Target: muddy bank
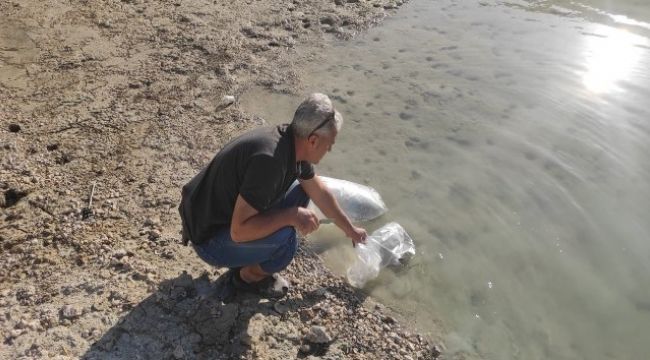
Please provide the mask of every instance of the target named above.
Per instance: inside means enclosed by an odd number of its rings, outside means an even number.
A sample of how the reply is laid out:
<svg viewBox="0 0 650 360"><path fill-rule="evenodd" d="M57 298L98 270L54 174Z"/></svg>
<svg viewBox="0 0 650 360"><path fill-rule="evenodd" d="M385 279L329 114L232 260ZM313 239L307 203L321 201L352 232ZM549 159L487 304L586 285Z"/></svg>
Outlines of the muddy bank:
<svg viewBox="0 0 650 360"><path fill-rule="evenodd" d="M288 358L315 356L330 358L431 358L437 355L430 342L418 335L410 334L386 309L352 290L343 280L330 274L306 248L287 272L293 287L288 297L276 303L246 296L231 304L220 304L213 295L221 272L201 263L190 248L180 246L177 207L180 187L198 171L226 141L245 130L265 122L258 116L241 112L228 96L236 97L248 86L257 85L292 94L300 91L297 69L326 37L348 38L379 20L401 5L401 0L306 2L269 0L234 3L222 1L123 1L17 1L0 3L0 220L0 328L3 344L0 351L1 358L127 358L139 356L155 358Z"/></svg>

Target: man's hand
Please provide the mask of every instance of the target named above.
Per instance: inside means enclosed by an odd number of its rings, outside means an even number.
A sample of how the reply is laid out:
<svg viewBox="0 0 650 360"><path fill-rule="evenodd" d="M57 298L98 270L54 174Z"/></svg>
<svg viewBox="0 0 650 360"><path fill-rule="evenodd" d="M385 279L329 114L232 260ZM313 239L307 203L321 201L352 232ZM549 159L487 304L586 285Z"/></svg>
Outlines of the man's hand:
<svg viewBox="0 0 650 360"><path fill-rule="evenodd" d="M309 234L318 229L319 225L318 219L314 211L303 207L298 207L296 213L294 221L294 225L300 233L304 236Z"/></svg>
<svg viewBox="0 0 650 360"><path fill-rule="evenodd" d="M356 247L357 244L362 243L366 244L367 233L365 229L358 227L353 226L347 231L346 232L346 236L352 239L353 246Z"/></svg>
<svg viewBox="0 0 650 360"><path fill-rule="evenodd" d="M366 230L353 225L350 220L340 207L335 198L318 176L314 176L311 180L300 180L301 185L309 197L324 214L327 218L331 219L339 228L343 230L347 237L351 238L354 247L359 243L365 243L367 235Z"/></svg>

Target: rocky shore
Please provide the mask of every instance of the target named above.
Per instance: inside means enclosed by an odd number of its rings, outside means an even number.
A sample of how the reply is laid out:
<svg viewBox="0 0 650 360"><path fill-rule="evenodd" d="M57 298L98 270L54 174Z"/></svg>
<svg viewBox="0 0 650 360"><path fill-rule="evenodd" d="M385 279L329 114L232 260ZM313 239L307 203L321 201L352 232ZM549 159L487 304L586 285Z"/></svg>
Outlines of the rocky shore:
<svg viewBox="0 0 650 360"><path fill-rule="evenodd" d="M429 340L409 331L391 312L329 272L309 249L303 246L298 257L285 274L292 284L288 297L276 302L243 295L225 305L214 296L224 269L215 269L201 262L180 240L177 208L181 187L232 137L265 121L237 109L236 98L251 85L289 93L300 92L299 65L328 37L348 38L385 17L401 5L401 0L319 0L198 1L180 0L0 1L0 274L0 358L26 358L287 359L291 358L368 359L433 359L441 353Z"/></svg>

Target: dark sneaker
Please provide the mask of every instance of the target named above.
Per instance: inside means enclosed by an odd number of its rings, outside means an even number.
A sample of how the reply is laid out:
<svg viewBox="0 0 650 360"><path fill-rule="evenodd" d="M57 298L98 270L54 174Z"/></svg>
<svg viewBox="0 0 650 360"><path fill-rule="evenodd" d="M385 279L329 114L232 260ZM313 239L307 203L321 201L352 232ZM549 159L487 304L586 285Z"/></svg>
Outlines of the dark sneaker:
<svg viewBox="0 0 650 360"><path fill-rule="evenodd" d="M235 274L239 272L240 268L232 268L227 271L221 278L218 283L216 289L217 295L217 299L225 303L229 303L233 301L237 293L237 289L233 286L232 278Z"/></svg>
<svg viewBox="0 0 650 360"><path fill-rule="evenodd" d="M278 274L273 274L273 275L254 283L248 283L242 280L238 271L233 273L232 277L230 279L233 286L237 290L254 294L264 298L273 299L278 299L284 297L288 292L288 282Z"/></svg>

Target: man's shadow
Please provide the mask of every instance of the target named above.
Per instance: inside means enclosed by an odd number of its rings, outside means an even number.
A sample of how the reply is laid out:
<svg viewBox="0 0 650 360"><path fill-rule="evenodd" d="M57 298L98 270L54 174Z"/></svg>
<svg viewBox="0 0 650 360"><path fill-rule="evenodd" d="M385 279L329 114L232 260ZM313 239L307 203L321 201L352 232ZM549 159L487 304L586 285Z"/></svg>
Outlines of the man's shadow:
<svg viewBox="0 0 650 360"><path fill-rule="evenodd" d="M134 307L98 340L92 344L90 348L81 358L86 359L171 359L175 358L192 359L224 359L239 358L249 347L241 336L247 330L250 319L256 314L260 313L265 316L276 316L282 321L288 313L281 314L275 309L273 301L264 301L259 297L248 294L237 294L226 303L222 301L223 289L228 279L223 274L215 281L210 281L207 273L195 279L185 272L176 278L164 281L160 284L157 291ZM308 308L329 296L338 296L344 289L326 287L305 293L297 299L289 298L281 299L288 312L299 312L303 308ZM360 306L361 302L356 302L350 306ZM300 352L294 357L301 357Z"/></svg>
<svg viewBox="0 0 650 360"><path fill-rule="evenodd" d="M241 304L234 302L226 304L219 300L217 292L223 278L212 284L206 274L195 279L185 272L176 278L163 281L156 292L138 304L125 316L121 319L98 340L91 347L82 358L86 359L179 358L193 358L195 353L200 353L202 357L223 358L225 354L235 354L240 350L229 341L248 321L254 312L245 311Z"/></svg>

